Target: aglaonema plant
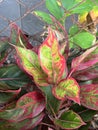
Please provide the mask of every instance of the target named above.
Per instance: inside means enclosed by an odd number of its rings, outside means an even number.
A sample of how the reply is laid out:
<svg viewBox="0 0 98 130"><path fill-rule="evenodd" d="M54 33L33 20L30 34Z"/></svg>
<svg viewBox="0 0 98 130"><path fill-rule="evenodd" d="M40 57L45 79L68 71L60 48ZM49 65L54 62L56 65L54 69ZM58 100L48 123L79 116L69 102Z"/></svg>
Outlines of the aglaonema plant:
<svg viewBox="0 0 98 130"><path fill-rule="evenodd" d="M32 82L34 82L37 89L32 91L32 90L25 94L17 100L11 103L6 107L0 111L0 117L2 124L3 124L1 128L7 128L23 130L30 130L35 128L35 125L39 127L35 129L44 129L61 130L65 129L67 130L74 129L78 130L85 129L89 129L90 122L93 116L97 113L98 107L97 108L98 98L97 99L98 91L98 84L94 82L97 77L98 70L97 69L98 57L97 59L98 46L97 44L87 50L79 56L72 59L71 64L68 61L69 57L63 55L62 48L58 42L55 32L50 28L48 28L48 35L45 41L39 47L37 52L32 49L27 49L26 47L13 44L10 45L15 48L17 56L15 55L18 66L31 78ZM19 89L18 92L22 90ZM2 123L5 121L5 124ZM64 52L67 53L69 52Z"/></svg>
<svg viewBox="0 0 98 130"><path fill-rule="evenodd" d="M51 130L90 130L90 126L92 118L98 111L98 60L98 45L95 34L92 30L94 30L97 24L94 21L97 15L97 6L90 0L85 1L79 0L71 0L73 1L65 0L50 0L46 0L46 5L50 13L51 14L47 14L42 12L36 11L35 13L44 19L50 25L48 28L48 35L47 37L40 46L32 46L27 38L19 28L14 24L10 24L11 30L11 34L10 38L0 39L0 55L1 53L0 62L0 130ZM67 32L64 23L65 25L66 18L74 14L78 14L78 18L79 24L73 25ZM9 53L9 49L15 50L15 58L16 62L12 64L8 65L3 65ZM77 55L71 54L70 49L77 47L82 48L82 51ZM88 15L93 21L93 29L89 28L91 23L88 26ZM64 38L63 45L60 41L60 39ZM83 29L79 26L83 24ZM87 25L85 28L84 24ZM75 47L73 43L74 43L75 41ZM97 0L95 1L97 4ZM95 13L95 15L92 14Z"/></svg>

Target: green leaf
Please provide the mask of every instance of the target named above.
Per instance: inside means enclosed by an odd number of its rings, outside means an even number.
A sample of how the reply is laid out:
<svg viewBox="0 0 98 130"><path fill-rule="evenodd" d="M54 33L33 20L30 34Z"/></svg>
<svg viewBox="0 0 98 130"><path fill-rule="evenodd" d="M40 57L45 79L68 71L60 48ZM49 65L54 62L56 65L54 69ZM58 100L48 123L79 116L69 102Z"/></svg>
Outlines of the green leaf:
<svg viewBox="0 0 98 130"><path fill-rule="evenodd" d="M34 14L39 17L45 22L49 24L53 24L53 22L49 14L41 11L34 11Z"/></svg>
<svg viewBox="0 0 98 130"><path fill-rule="evenodd" d="M92 0L86 0L82 2L82 0L78 1L77 6L71 10L71 13L75 14L75 13L80 14L91 11L93 9L94 3L92 2ZM81 2L81 3L80 2ZM80 4L79 3L80 3Z"/></svg>
<svg viewBox="0 0 98 130"><path fill-rule="evenodd" d="M0 104L4 104L12 100L20 93L21 89L17 89L19 90L5 90L7 91L0 90Z"/></svg>
<svg viewBox="0 0 98 130"><path fill-rule="evenodd" d="M88 122L92 120L93 116L97 113L97 111L88 109L89 108L86 108L77 104L75 104L71 106L70 109L79 114L82 119L84 122Z"/></svg>
<svg viewBox="0 0 98 130"><path fill-rule="evenodd" d="M0 70L0 89L3 90L13 89L17 89L21 87L25 86L29 83L31 82L29 78L25 73L20 70L18 66L14 65L7 65L9 66L1 67Z"/></svg>
<svg viewBox="0 0 98 130"><path fill-rule="evenodd" d="M85 124L82 120L79 115L70 110L71 111L67 111L63 113L59 119L54 119L54 124L55 124L62 128L63 129L74 129L78 128L83 125L85 125Z"/></svg>
<svg viewBox="0 0 98 130"><path fill-rule="evenodd" d="M78 84L75 79L71 78L67 78L69 79L65 79L61 80L57 86L54 86L52 91L55 97L61 100L67 97L68 99L72 100L77 103L80 104L80 89Z"/></svg>
<svg viewBox="0 0 98 130"><path fill-rule="evenodd" d="M71 26L69 30L69 34L72 36L76 34L79 30L79 29L77 25L72 25L74 26Z"/></svg>
<svg viewBox="0 0 98 130"><path fill-rule="evenodd" d="M52 90L52 87L50 86L47 87L41 87L42 91L45 93L46 103L46 107L50 114L51 113L53 115L58 113L60 105L60 101L56 98L53 96L51 88Z"/></svg>
<svg viewBox="0 0 98 130"><path fill-rule="evenodd" d="M88 32L83 32L85 31L81 32L77 34L74 36L73 37L73 42L79 46L84 49L86 49L92 46L92 45L95 40L95 36Z"/></svg>
<svg viewBox="0 0 98 130"><path fill-rule="evenodd" d="M46 6L48 10L49 10L51 14L59 20L63 17L63 12L59 5L58 6L57 0L46 0Z"/></svg>
<svg viewBox="0 0 98 130"><path fill-rule="evenodd" d="M65 9L68 10L72 8L76 5L77 5L77 1L75 0L61 0L61 2Z"/></svg>
<svg viewBox="0 0 98 130"><path fill-rule="evenodd" d="M90 128L91 124L90 122L87 122L85 126L81 126L78 130L88 130Z"/></svg>
<svg viewBox="0 0 98 130"><path fill-rule="evenodd" d="M66 73L65 76L66 78L67 72L65 72L65 68L67 71L66 67L67 68L65 59L60 53L60 48L56 37L54 32L49 28L49 34L47 38L40 47L39 50L39 57L41 66L44 71L48 76L48 79L49 83L55 83L59 82L62 78L63 74Z"/></svg>
<svg viewBox="0 0 98 130"><path fill-rule="evenodd" d="M43 71L40 66L40 65L37 54L31 50L28 49L15 46L14 46L17 52L19 63L19 64L27 73L33 77L36 84L40 86L48 86L47 80L47 76Z"/></svg>

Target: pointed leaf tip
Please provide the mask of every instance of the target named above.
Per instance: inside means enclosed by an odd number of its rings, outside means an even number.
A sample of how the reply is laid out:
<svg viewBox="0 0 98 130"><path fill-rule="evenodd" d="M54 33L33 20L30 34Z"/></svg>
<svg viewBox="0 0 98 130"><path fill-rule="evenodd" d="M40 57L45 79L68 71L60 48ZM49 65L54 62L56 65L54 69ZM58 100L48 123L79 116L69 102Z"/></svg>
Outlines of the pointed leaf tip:
<svg viewBox="0 0 98 130"><path fill-rule="evenodd" d="M39 50L39 58L41 66L44 71L48 76L48 79L49 83L56 83L60 81L61 80L64 73L64 72L66 73L68 72L65 72L66 63L65 59L60 53L60 49L59 44L55 35L54 31L50 28L48 28L48 33L49 33L47 38L40 47Z"/></svg>

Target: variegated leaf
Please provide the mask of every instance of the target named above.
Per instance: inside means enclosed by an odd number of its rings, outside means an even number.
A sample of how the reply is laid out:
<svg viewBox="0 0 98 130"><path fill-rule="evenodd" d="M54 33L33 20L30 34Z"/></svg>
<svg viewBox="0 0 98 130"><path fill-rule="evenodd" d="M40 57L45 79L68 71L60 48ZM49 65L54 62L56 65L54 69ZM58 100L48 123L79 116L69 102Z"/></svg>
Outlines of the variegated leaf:
<svg viewBox="0 0 98 130"><path fill-rule="evenodd" d="M40 114L41 113L42 113L45 107L45 101L43 95L41 93L35 91L31 92L30 92L22 96L17 102L15 107L13 109L11 105L11 108L7 108L1 111L0 112L0 118L14 123L16 122L20 122L26 119L30 119L34 118Z"/></svg>
<svg viewBox="0 0 98 130"><path fill-rule="evenodd" d="M89 67L90 67L98 62L98 60L96 56L96 55L91 54L96 50L96 49L98 46L98 45L97 45L93 47L84 52L83 54L79 56L74 59L73 60L71 65L71 69L75 71L72 72L79 70L85 69Z"/></svg>
<svg viewBox="0 0 98 130"><path fill-rule="evenodd" d="M98 110L98 84L89 84L81 86L80 85L80 90L81 90L80 94L81 98L81 104L86 107L90 109L97 110Z"/></svg>
<svg viewBox="0 0 98 130"><path fill-rule="evenodd" d="M58 85L54 87L52 91L55 97L56 97L61 100L65 98L66 97L71 100L72 100L77 103L80 104L80 89L78 84L75 79L71 78L67 78L69 79L64 79L60 81Z"/></svg>
<svg viewBox="0 0 98 130"><path fill-rule="evenodd" d="M33 77L36 84L40 86L48 86L47 80L47 76L43 71L40 66L37 54L34 52L25 48L21 48L21 47L14 46L17 52L19 63L19 64L27 73Z"/></svg>
<svg viewBox="0 0 98 130"><path fill-rule="evenodd" d="M46 40L44 41L39 50L39 55L40 63L42 68L46 73L48 75L48 79L50 83L55 83L59 82L63 75L66 68L67 68L66 66L66 62L64 58L60 53L60 50L58 42L54 32L49 27L49 34ZM65 76L66 78L66 73Z"/></svg>
<svg viewBox="0 0 98 130"><path fill-rule="evenodd" d="M54 123L58 126L65 130L65 129L69 130L74 129L76 129L83 125L85 125L85 124L82 120L80 116L74 112L70 110L71 111L67 111L63 113L59 119L54 119Z"/></svg>

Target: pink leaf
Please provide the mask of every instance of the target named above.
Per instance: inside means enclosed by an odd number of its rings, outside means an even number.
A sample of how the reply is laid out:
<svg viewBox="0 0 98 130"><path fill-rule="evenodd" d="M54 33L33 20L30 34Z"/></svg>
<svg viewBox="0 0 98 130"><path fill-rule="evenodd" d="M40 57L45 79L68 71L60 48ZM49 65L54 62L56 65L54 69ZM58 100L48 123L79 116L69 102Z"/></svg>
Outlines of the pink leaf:
<svg viewBox="0 0 98 130"><path fill-rule="evenodd" d="M71 66L71 69L75 71L72 72L76 71L88 68L89 67L90 67L98 62L98 60L97 55L92 54L92 52L94 52L98 46L98 45L97 45L93 47L84 52L83 54L73 59Z"/></svg>
<svg viewBox="0 0 98 130"><path fill-rule="evenodd" d="M80 90L81 102L82 105L90 109L97 110L98 110L98 84L88 84L86 85L80 86Z"/></svg>

